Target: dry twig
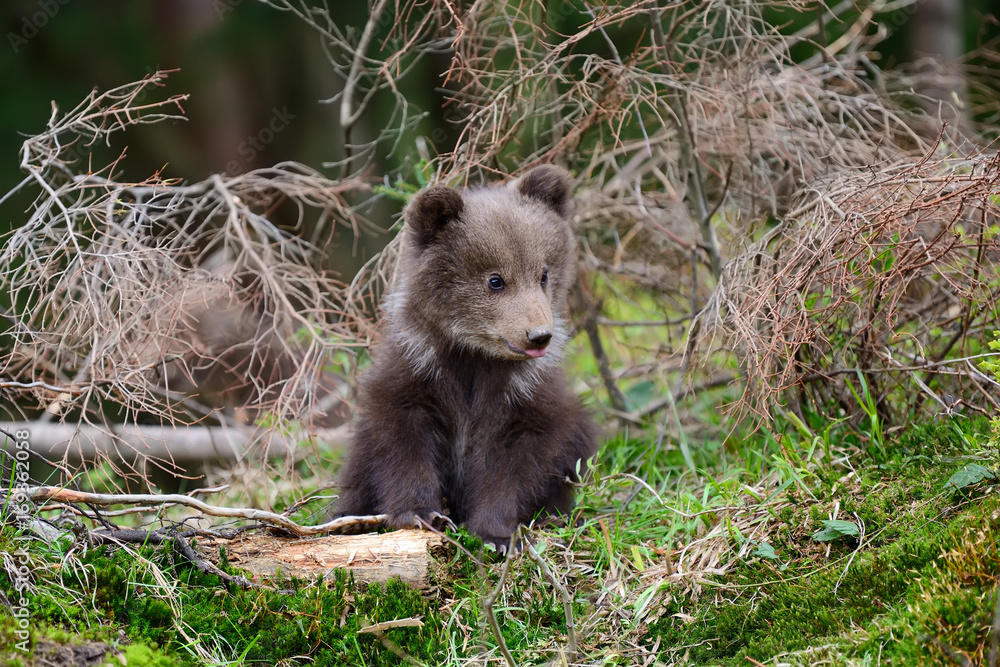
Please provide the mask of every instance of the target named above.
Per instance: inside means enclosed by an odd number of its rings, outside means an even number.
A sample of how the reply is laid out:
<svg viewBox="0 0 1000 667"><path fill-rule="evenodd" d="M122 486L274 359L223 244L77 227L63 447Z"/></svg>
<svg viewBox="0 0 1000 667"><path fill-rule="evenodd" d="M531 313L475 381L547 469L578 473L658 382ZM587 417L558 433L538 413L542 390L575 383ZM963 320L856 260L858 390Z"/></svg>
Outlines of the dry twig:
<svg viewBox="0 0 1000 667"><path fill-rule="evenodd" d="M351 527L364 526L374 527L384 522L387 515L341 517L316 526L303 526L289 519L285 516L262 510L246 508L232 508L209 505L190 496L175 494L108 494L90 493L55 487L41 486L24 489L25 495L34 502L51 501L70 503L84 503L101 506L128 504L179 505L190 507L209 516L236 518L262 522L285 530L297 536L318 535Z"/></svg>

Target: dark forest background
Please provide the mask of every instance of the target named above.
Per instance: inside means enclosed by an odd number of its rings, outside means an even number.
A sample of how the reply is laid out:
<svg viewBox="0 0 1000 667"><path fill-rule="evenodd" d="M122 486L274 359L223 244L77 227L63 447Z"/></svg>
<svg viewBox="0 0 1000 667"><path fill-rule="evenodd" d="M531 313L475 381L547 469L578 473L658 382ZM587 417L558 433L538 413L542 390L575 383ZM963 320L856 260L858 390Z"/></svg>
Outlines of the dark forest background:
<svg viewBox="0 0 1000 667"><path fill-rule="evenodd" d="M129 146L120 164L119 179L139 181L155 173L195 182L212 173L239 173L293 159L337 177L335 163L344 156L342 139L337 132L339 106L328 102L343 88L327 57L346 59L350 54L326 54L316 33L297 17L252 0L161 0L146 2L115 0L9 0L0 6L3 42L0 46L0 192L7 192L23 178L17 153L24 136L42 131L55 103L64 113L96 88L103 90L137 80L158 70L179 70L169 78L166 94L191 94L184 107L188 120L129 129L129 136L114 147ZM864 4L873 14L872 30L887 35L875 44L872 57L882 69L910 68L917 92L949 99L951 92L935 73L927 74L928 62L960 62L963 76L983 75L986 88L992 78L981 66L990 66L999 30L1000 3L995 0L928 0L914 5ZM439 88L450 61L448 52L418 62L417 70L403 80L405 97L426 115L418 129L442 154L461 133L445 120ZM404 163L408 150L391 155L388 149L376 152L367 173L373 181L412 180L412 166ZM802 11L771 12L767 18L788 35L831 18L811 2L802 2ZM329 6L345 31L361 31L369 14L369 3L362 0L339 0ZM374 104L358 125L356 140L376 137L389 122L394 105L387 97L386 104ZM30 200L12 197L0 207L0 234L19 224ZM587 19L583 12L553 11L561 0L549 3L549 21L568 32ZM387 229L397 207L384 201L371 217ZM371 238L357 250L357 265L388 239ZM634 21L620 37L622 43L641 38L644 25ZM969 112L988 135L998 119ZM817 44L804 42L793 55L804 59L817 52ZM842 18L856 11L832 8ZM586 47L600 53L600 39ZM835 36L837 24L820 31ZM352 262L345 256L337 264L348 267Z"/></svg>

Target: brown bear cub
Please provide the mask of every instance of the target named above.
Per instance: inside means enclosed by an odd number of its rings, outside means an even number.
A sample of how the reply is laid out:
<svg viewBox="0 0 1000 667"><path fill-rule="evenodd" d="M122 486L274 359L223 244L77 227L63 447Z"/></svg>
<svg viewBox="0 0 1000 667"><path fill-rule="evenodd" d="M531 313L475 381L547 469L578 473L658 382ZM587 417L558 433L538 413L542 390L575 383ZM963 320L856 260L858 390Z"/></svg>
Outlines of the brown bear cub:
<svg viewBox="0 0 1000 667"><path fill-rule="evenodd" d="M374 364L360 380L360 411L352 447L344 469L335 516L386 513L392 528L419 526L417 518L437 526L446 521L444 513L504 552L518 524L530 522L536 515L570 511L579 460L585 461L597 450L594 425L566 384L560 364L567 338L565 322L568 292L575 279L576 257L571 222L571 188L567 172L555 166L540 166L506 186L461 190L437 186L418 193L405 210L405 237L394 281L384 302L384 341L375 349Z"/></svg>

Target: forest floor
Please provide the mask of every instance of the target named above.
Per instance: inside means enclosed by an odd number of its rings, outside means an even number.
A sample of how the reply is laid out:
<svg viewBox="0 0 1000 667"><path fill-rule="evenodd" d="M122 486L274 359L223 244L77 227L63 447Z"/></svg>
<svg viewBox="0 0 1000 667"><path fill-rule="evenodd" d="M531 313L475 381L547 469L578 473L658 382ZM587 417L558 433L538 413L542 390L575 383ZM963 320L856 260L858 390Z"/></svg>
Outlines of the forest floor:
<svg viewBox="0 0 1000 667"><path fill-rule="evenodd" d="M0 532L6 574L0 577L0 601L11 613L0 614L0 663L7 665L147 665L240 664L289 665L508 664L484 611L489 605L514 664L644 665L997 664L1000 507L994 478L996 450L989 422L954 416L899 430L888 437L842 422L808 425L791 416L785 430L668 445L662 440L619 438L605 441L571 524L531 530L538 560L523 552L505 563L461 530L455 537L468 551L456 548L439 561L430 590L420 591L400 582L363 587L342 576L326 583L286 582L287 592L229 587L216 576L200 573L166 547L82 548L70 537L50 542L30 539L8 524ZM30 560L30 587L19 593L16 554L24 548ZM402 624L359 633L365 626L401 620ZM559 587L551 586L538 563L546 564Z"/></svg>

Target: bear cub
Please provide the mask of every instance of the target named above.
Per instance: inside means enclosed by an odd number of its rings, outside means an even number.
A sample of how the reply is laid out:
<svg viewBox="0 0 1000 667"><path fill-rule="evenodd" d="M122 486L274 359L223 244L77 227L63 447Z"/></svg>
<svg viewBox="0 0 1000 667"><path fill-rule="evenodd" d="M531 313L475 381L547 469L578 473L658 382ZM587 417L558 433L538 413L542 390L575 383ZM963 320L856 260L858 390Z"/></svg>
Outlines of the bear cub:
<svg viewBox="0 0 1000 667"><path fill-rule="evenodd" d="M359 415L352 445L341 479L341 495L335 507L335 516L386 513L392 528L419 527L419 519L437 526L448 522L445 513L503 553L519 523L528 523L538 514L567 513L571 508L578 467L597 450L594 424L567 386L560 364L566 341L567 294L575 279L576 256L571 221L571 184L566 171L547 164L506 185L462 190L438 186L419 192L404 211L405 228L398 268L383 305L383 341L375 348L373 366L360 378Z"/></svg>

